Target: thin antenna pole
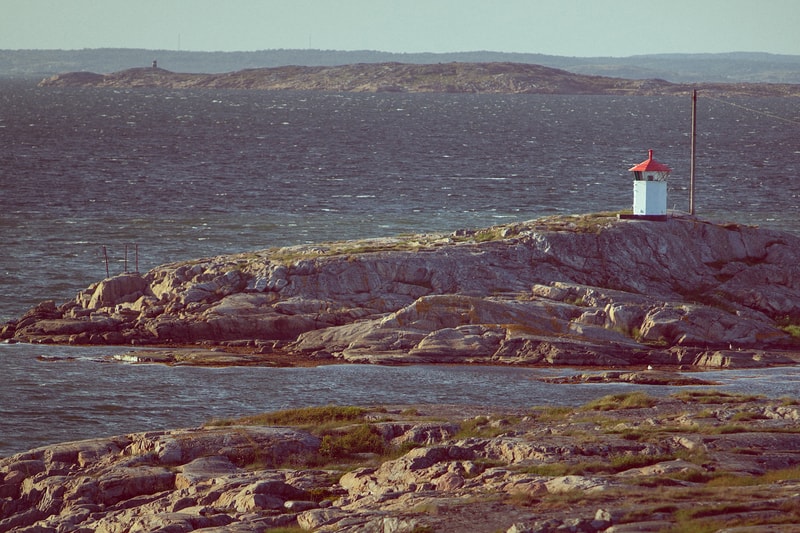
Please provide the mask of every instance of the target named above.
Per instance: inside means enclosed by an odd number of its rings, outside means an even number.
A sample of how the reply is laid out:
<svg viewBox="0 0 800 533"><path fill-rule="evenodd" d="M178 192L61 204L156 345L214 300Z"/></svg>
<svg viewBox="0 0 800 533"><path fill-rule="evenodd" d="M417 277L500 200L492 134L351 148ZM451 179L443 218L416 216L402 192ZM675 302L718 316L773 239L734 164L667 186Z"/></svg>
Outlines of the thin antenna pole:
<svg viewBox="0 0 800 533"><path fill-rule="evenodd" d="M694 201L695 189L695 171L696 149L696 114L697 94L697 90L695 89L692 94L691 134L690 176L690 188L689 209L691 217L695 215L695 205Z"/></svg>
<svg viewBox="0 0 800 533"><path fill-rule="evenodd" d="M106 246L104 245L103 244L102 249L102 250L104 258L106 271L106 278L110 277L109 276L109 264Z"/></svg>

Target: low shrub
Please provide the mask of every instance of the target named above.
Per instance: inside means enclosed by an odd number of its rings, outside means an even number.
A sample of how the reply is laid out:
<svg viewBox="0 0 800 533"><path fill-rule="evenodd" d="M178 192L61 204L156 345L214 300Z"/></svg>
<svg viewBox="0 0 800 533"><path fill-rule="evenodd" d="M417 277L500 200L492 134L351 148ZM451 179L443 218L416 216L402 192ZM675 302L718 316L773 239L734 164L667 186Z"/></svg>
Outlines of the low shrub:
<svg viewBox="0 0 800 533"><path fill-rule="evenodd" d="M362 424L343 432L337 432L324 435L321 442L319 453L321 456L332 459L347 459L359 453L372 453L381 455L385 453L387 447L383 438L376 428L367 424Z"/></svg>

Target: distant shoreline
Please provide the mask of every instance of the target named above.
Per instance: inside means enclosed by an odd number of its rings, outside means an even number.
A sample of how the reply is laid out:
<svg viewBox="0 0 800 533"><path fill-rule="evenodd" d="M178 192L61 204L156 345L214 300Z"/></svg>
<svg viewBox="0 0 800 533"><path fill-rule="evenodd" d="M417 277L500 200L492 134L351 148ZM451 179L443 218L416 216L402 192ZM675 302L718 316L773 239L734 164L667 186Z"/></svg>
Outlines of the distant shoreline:
<svg viewBox="0 0 800 533"><path fill-rule="evenodd" d="M800 83L800 55L783 55L755 52L638 55L626 57L571 57L533 53L512 53L485 51L468 51L448 53L394 53L371 50L352 51L309 49L278 49L243 52L210 52L117 48L101 48L78 50L0 50L0 76L41 78L67 72L80 71L111 73L137 66L150 66L155 59L159 66L176 72L223 73L255 68L279 67L291 65L310 66L330 66L372 63L440 64L453 62L468 63L512 63L541 65L580 74L632 79L661 79L676 83Z"/></svg>
<svg viewBox="0 0 800 533"><path fill-rule="evenodd" d="M504 62L492 63L468 63L414 64L393 63L362 63L327 67L293 66L248 69L219 74L177 73L154 66L128 69L108 74L88 72L69 72L48 77L38 84L43 87L87 87L184 89L199 88L252 90L289 90L380 93L527 94L643 96L687 95L696 90L717 96L800 97L800 84L746 83L673 83L660 79L630 79L578 74L540 65Z"/></svg>

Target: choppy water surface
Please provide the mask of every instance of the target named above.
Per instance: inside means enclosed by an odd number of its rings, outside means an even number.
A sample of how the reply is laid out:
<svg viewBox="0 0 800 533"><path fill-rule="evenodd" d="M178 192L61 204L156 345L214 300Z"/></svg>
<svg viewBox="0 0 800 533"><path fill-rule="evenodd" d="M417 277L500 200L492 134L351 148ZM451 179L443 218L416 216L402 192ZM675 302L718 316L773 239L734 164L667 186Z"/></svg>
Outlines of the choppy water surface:
<svg viewBox="0 0 800 533"><path fill-rule="evenodd" d="M537 381L541 377L575 373L569 370L466 366L408 366L336 365L313 368L204 368L139 365L103 362L103 357L124 349L10 345L0 345L0 358L5 376L0 393L0 456L50 443L149 430L196 426L213 419L238 416L271 410L317 405L450 404L492 406L523 408L545 405L578 405L607 394L642 389L655 396L676 392L676 387L642 386L619 384L556 385ZM706 372L701 377L721 381L720 390L781 397L796 397L800 386L800 367L763 370ZM75 359L45 362L36 360L37 355Z"/></svg>
<svg viewBox="0 0 800 533"><path fill-rule="evenodd" d="M132 90L36 88L34 82L0 80L0 231L4 240L0 261L0 321L10 320L44 299L66 300L106 274L100 247L107 246L112 274L122 272L125 245L138 245L140 271L171 261L299 243L478 227L558 213L577 213L630 208L632 186L628 168L646 158L648 148L675 170L670 180L670 207L685 210L688 204L690 102L684 98L511 95L349 94L288 92ZM576 402L611 389L594 386L561 388L535 382L536 370L418 367L385 368L340 366L315 369L202 369L115 365L84 359L46 364L35 359L45 348L0 346L0 453L60 440L163 427L194 425L211 418L280 407L327 403L439 402L511 405ZM794 99L705 100L701 92L698 113L698 215L800 232L800 111ZM797 384L791 373L742 374L748 388L766 376L770 382Z"/></svg>
<svg viewBox="0 0 800 533"><path fill-rule="evenodd" d="M45 298L64 301L106 274L100 247L107 246L113 274L123 270L124 244L139 244L140 271L171 261L292 244L478 227L557 213L577 213L630 208L633 182L627 169L646 158L648 148L675 170L670 180L670 207L687 210L691 108L687 98L520 95L342 94L296 92L131 90L37 88L30 82L0 80L0 231L4 237L0 267L0 321L15 317ZM701 91L698 115L697 207L700 215L800 231L800 109L794 99L704 100Z"/></svg>

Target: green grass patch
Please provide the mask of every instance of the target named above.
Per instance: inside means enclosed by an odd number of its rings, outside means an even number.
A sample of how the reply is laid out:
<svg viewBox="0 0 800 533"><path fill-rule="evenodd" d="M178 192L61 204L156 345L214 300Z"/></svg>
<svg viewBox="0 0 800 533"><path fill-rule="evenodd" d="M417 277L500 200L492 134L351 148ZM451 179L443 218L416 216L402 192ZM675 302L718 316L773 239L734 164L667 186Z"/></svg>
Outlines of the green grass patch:
<svg viewBox="0 0 800 533"><path fill-rule="evenodd" d="M542 219L536 222L544 224L546 229L554 231L571 231L577 233L598 233L612 225L618 221L618 215L632 212L630 210L612 211L573 215L558 215Z"/></svg>
<svg viewBox="0 0 800 533"><path fill-rule="evenodd" d="M697 470L685 470L664 475L660 475L641 479L637 479L632 482L636 485L649 488L664 487L679 487L683 486L684 482L697 483L695 484L706 483L715 477L711 474Z"/></svg>
<svg viewBox="0 0 800 533"><path fill-rule="evenodd" d="M708 486L713 487L745 487L763 485L768 485L785 481L797 481L800 477L800 465L792 467L768 471L763 474L754 476L748 475L723 474L716 477L708 482Z"/></svg>
<svg viewBox="0 0 800 533"><path fill-rule="evenodd" d="M512 420L507 419L505 424L496 423L498 420L483 416L479 416L474 418L461 422L460 429L454 437L455 439L478 438L491 438L507 432L510 426L518 422L516 418Z"/></svg>
<svg viewBox="0 0 800 533"><path fill-rule="evenodd" d="M372 426L368 424L361 424L343 432L339 431L324 435L318 452L323 458L339 460L352 458L355 454L370 453L381 455L387 451L387 445L380 433Z"/></svg>
<svg viewBox="0 0 800 533"><path fill-rule="evenodd" d="M313 451L295 455L284 459L281 464L263 459L246 467L251 470L259 470L276 467L293 469L312 468L327 468L333 470L348 469L351 464L364 465L375 463L389 459L401 454L398 449L389 445L375 426L365 423L347 426L327 429L315 432L321 436L319 448ZM312 500L325 499L326 495L322 493Z"/></svg>
<svg viewBox="0 0 800 533"><path fill-rule="evenodd" d="M708 428L707 433L718 434L729 434L746 433L752 430L750 427L745 425L732 423L728 423L712 428Z"/></svg>
<svg viewBox="0 0 800 533"><path fill-rule="evenodd" d="M548 463L544 464L530 465L519 469L520 473L531 474L540 476L557 477L567 475L573 472L572 467L575 466L565 463Z"/></svg>
<svg viewBox="0 0 800 533"><path fill-rule="evenodd" d="M369 410L363 408L351 406L332 406L310 407L278 411L232 419L214 420L205 425L213 427L221 427L237 425L270 426L322 427L339 425L363 420Z"/></svg>
<svg viewBox="0 0 800 533"><path fill-rule="evenodd" d="M762 413L751 411L738 411L732 415L731 420L735 422L743 422L757 420L765 420L769 418Z"/></svg>
<svg viewBox="0 0 800 533"><path fill-rule="evenodd" d="M676 457L669 455L646 455L624 454L611 456L609 465L610 473L616 473L621 472L635 468L640 468L653 465L661 462L673 460Z"/></svg>
<svg viewBox="0 0 800 533"><path fill-rule="evenodd" d="M730 528L748 527L753 528L759 526L793 524L800 522L800 509L796 509L792 504L775 507L767 502L759 505L730 503L680 509L673 514L677 524L667 532L670 533L709 533ZM754 516L752 511L774 511L774 513L767 513Z"/></svg>
<svg viewBox="0 0 800 533"><path fill-rule="evenodd" d="M538 422L550 423L557 422L561 422L565 421L575 412L575 408L567 406L550 406L546 407L539 407L532 410L532 414Z"/></svg>
<svg viewBox="0 0 800 533"><path fill-rule="evenodd" d="M627 409L648 408L657 404L659 400L640 391L635 392L615 394L602 397L585 404L581 409L585 411L611 411L619 409Z"/></svg>
<svg viewBox="0 0 800 533"><path fill-rule="evenodd" d="M769 471L757 477L764 483L772 483L784 481L797 481L800 477L800 464L792 467L770 471Z"/></svg>
<svg viewBox="0 0 800 533"><path fill-rule="evenodd" d="M735 393L729 393L717 390L686 390L671 395L672 397L682 401L690 403L711 404L721 404L744 403L751 402L763 399L764 397L760 395L751 395Z"/></svg>
<svg viewBox="0 0 800 533"><path fill-rule="evenodd" d="M621 454L611 456L607 462L599 461L586 461L575 463L551 463L535 465L529 465L521 469L522 473L551 477L556 477L570 475L611 474L615 474L635 468L639 468L676 459L671 455L646 455Z"/></svg>
<svg viewBox="0 0 800 533"><path fill-rule="evenodd" d="M794 339L800 340L800 325L795 324L786 325L780 326L780 329L791 336Z"/></svg>
<svg viewBox="0 0 800 533"><path fill-rule="evenodd" d="M702 432L702 427L696 423L687 424L683 423L679 425L663 425L651 427L645 427L641 426L633 428L627 428L620 430L616 430L612 428L607 432L610 434L618 434L622 439L635 442L656 442L661 439L666 435L683 434L694 434Z"/></svg>
<svg viewBox="0 0 800 533"><path fill-rule="evenodd" d="M491 241L500 240L503 238L503 227L493 227L491 228L484 229L477 231L473 237L475 242L487 242Z"/></svg>
<svg viewBox="0 0 800 533"><path fill-rule="evenodd" d="M410 441L399 446L391 446L372 422L378 422L374 418L374 413L387 412L384 408L365 408L350 406L322 406L278 411L234 419L218 420L207 423L206 427L254 426L253 425L298 427L320 438L320 446L316 451L289 456L282 459L279 465L274 458L258 455L251 464L240 465L251 470L280 467L291 468L319 467L326 466L336 469L355 463L375 462L396 459L419 445ZM366 453L374 457L365 457Z"/></svg>
<svg viewBox="0 0 800 533"><path fill-rule="evenodd" d="M507 495L504 502L519 507L531 507L537 504L541 501L538 497L528 492L520 491L514 491Z"/></svg>

